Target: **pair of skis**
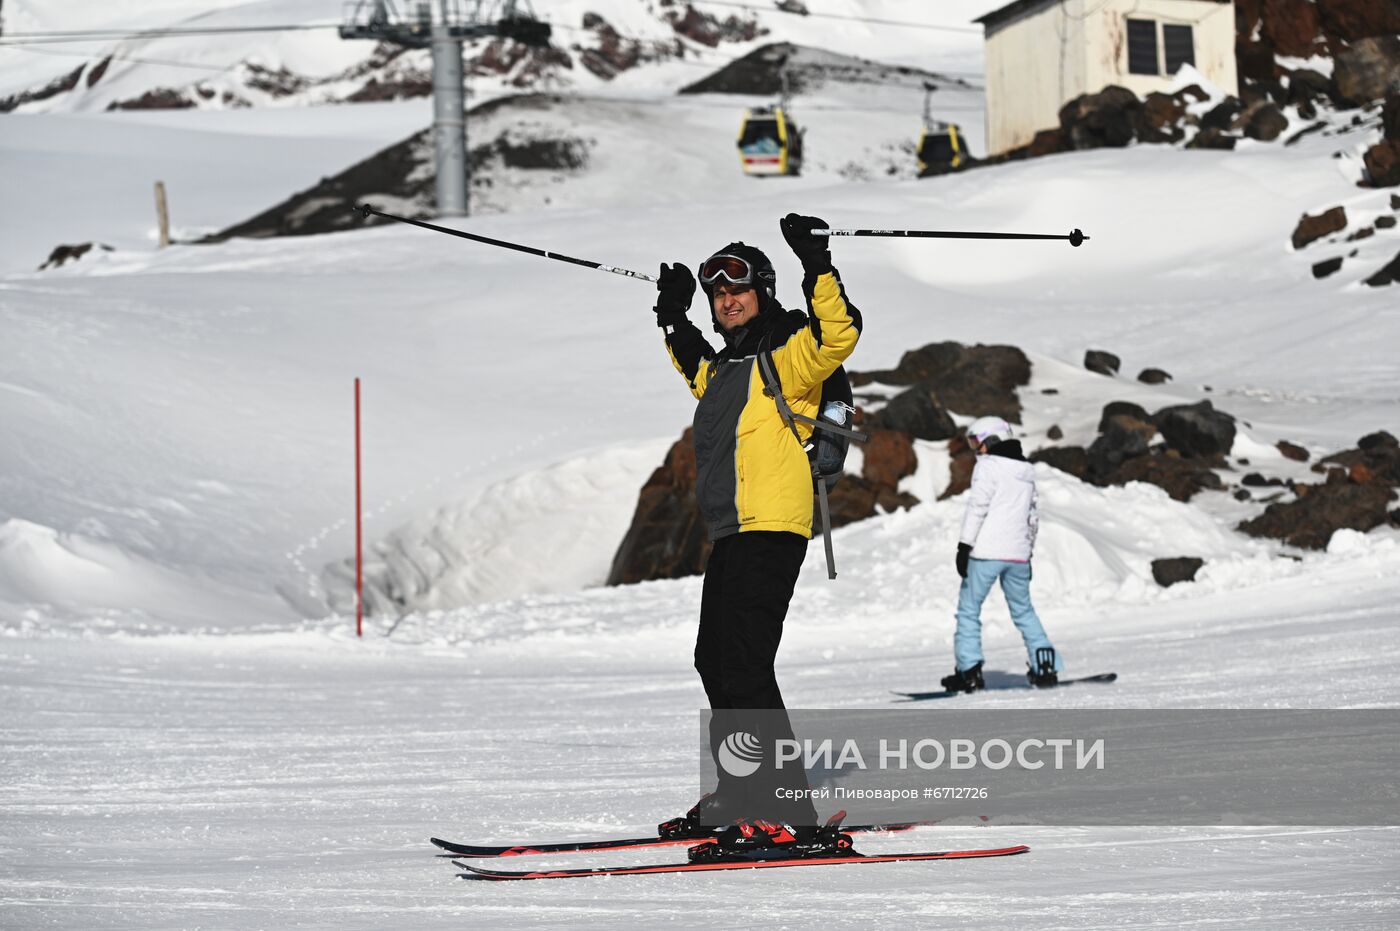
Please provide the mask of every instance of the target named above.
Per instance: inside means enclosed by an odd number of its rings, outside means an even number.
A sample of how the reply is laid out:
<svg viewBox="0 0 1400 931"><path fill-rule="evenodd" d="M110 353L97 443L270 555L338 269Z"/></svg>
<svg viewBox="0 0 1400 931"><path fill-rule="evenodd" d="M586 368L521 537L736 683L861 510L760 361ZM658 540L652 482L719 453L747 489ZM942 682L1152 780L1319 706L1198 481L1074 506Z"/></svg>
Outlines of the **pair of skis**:
<svg viewBox="0 0 1400 931"><path fill-rule="evenodd" d="M572 869L506 871L483 868L454 859L453 863L467 871L461 876L494 881L569 878L592 876L721 871L741 869L766 869L844 864L982 858L1014 855L1028 851L1028 846L1018 845L1004 848L906 853L881 855L860 855L853 852L831 857L803 858L780 857L775 859ZM593 852L712 843L713 837L671 839L645 837L537 844L477 845L432 838L432 843L448 852L443 855L458 858L494 858L574 852ZM843 828L845 833L889 833L907 831L921 824L916 823L857 825Z"/></svg>

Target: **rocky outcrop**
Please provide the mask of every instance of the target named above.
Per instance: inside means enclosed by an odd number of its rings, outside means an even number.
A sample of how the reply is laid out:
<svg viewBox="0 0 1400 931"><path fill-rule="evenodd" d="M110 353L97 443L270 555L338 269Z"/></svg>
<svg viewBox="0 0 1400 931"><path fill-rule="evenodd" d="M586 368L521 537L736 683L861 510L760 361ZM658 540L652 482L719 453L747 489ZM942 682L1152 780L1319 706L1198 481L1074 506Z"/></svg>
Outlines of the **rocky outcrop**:
<svg viewBox="0 0 1400 931"><path fill-rule="evenodd" d="M616 585L648 580L683 577L702 573L710 548L704 523L698 508L695 491L696 471L693 431L689 427L669 450L664 463L650 477L642 488L630 527L615 555L606 585Z"/></svg>
<svg viewBox="0 0 1400 931"><path fill-rule="evenodd" d="M1051 447L1038 450L1028 458L1045 463L1097 486L1121 485L1137 480L1162 487L1175 500L1188 501L1201 490L1221 490L1225 485L1213 470L1225 464L1223 457L1234 440L1234 422L1230 415L1215 410L1208 400L1195 405L1170 406L1151 415L1135 403L1118 401L1105 406L1099 425L1099 435L1087 449L1079 447ZM1164 442L1152 443L1159 432Z"/></svg>
<svg viewBox="0 0 1400 931"><path fill-rule="evenodd" d="M1320 25L1325 35L1348 42L1389 34L1400 33L1400 4L1392 0L1315 0Z"/></svg>
<svg viewBox="0 0 1400 931"><path fill-rule="evenodd" d="M306 235L345 230L380 222L377 218L363 219L352 208L359 203L389 200L397 206L396 213L415 219L430 219L434 214L434 183L431 129L423 130L247 220L205 238L202 242L219 242L234 237L261 238L289 235ZM496 99L471 109L475 138L488 140L470 149L474 210L499 178L531 177L576 171L588 165L592 141L560 134L546 122L534 123L532 113L554 109L560 100L544 94Z"/></svg>
<svg viewBox="0 0 1400 931"><path fill-rule="evenodd" d="M1378 188L1400 186L1400 141L1385 139L1372 146L1364 153L1363 160L1366 170L1365 185Z"/></svg>
<svg viewBox="0 0 1400 931"><path fill-rule="evenodd" d="M1366 532L1389 521L1391 504L1397 497L1395 488L1400 485L1400 443L1388 432L1380 431L1361 438L1356 448L1328 456L1313 466L1313 471L1327 476L1321 484L1291 484L1294 500L1273 503L1259 516L1241 523L1237 529L1252 536L1273 538L1301 548L1324 550L1334 531L1345 528Z"/></svg>
<svg viewBox="0 0 1400 931"><path fill-rule="evenodd" d="M1021 405L1016 389L1027 384L1030 378L1030 362L1019 349L1009 346L964 345L954 342L934 343L905 353L895 369L850 374L852 385L858 387L875 382L919 389L946 410L967 416L997 415L1013 423L1020 423ZM878 426L886 426L883 413L873 417Z"/></svg>
<svg viewBox="0 0 1400 931"><path fill-rule="evenodd" d="M717 47L722 41L739 42L748 42L768 33L767 29L759 25L756 19L730 15L721 20L717 16L698 10L687 2L682 13L674 9L667 10L664 14L677 34L709 47Z"/></svg>
<svg viewBox="0 0 1400 931"><path fill-rule="evenodd" d="M862 476L875 484L895 488L900 480L915 473L918 463L910 434L892 429L876 429L867 431L869 439L861 447L863 454Z"/></svg>
<svg viewBox="0 0 1400 931"><path fill-rule="evenodd" d="M1360 39L1335 56L1334 80L1339 98L1355 107L1384 97L1395 89L1400 79L1400 36L1386 35Z"/></svg>
<svg viewBox="0 0 1400 931"><path fill-rule="evenodd" d="M1229 414L1216 410L1208 399L1192 405L1181 405L1164 408L1153 415L1152 422L1165 440L1168 448L1187 458L1212 459L1229 455L1236 433L1234 418Z"/></svg>
<svg viewBox="0 0 1400 931"><path fill-rule="evenodd" d="M156 88L145 93L139 97L121 101L115 101L106 106L108 111L167 109L190 109L197 105L185 91L171 88Z"/></svg>
<svg viewBox="0 0 1400 931"><path fill-rule="evenodd" d="M84 70L87 66L83 63L72 71L59 76L33 90L22 92L0 99L0 112L9 112L27 103L45 100L73 90L78 84ZM104 71L110 60L110 56L98 66Z"/></svg>
<svg viewBox="0 0 1400 931"><path fill-rule="evenodd" d="M887 431L898 431L915 439L935 441L949 439L958 433L958 428L945 407L941 404L938 391L931 383L922 382L897 395L880 411L870 417L870 423Z"/></svg>
<svg viewBox="0 0 1400 931"><path fill-rule="evenodd" d="M1237 529L1251 536L1274 538L1296 547L1307 549L1325 549L1334 531L1345 528L1366 532L1388 521L1387 510L1395 495L1391 489L1374 485L1359 485L1341 481L1314 485L1301 485L1294 488L1298 497L1293 501L1271 503L1262 515L1240 524Z"/></svg>

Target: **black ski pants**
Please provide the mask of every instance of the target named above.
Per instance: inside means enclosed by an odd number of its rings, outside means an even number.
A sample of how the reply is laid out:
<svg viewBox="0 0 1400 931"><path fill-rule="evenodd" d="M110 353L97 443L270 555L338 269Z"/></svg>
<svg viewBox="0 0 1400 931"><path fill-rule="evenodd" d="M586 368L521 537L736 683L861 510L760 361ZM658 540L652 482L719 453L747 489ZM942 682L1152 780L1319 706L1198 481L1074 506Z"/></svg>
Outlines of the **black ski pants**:
<svg viewBox="0 0 1400 931"><path fill-rule="evenodd" d="M776 797L778 788L807 789L805 773L791 762L780 772L772 764L770 751L776 740L794 737L773 669L790 600L809 543L806 538L791 532L756 531L729 535L715 542L707 563L694 661L714 713L710 722L710 744L716 759L723 810L735 817L765 818L795 825L814 825L817 816L809 799L787 800ZM753 734L765 748L765 761L760 771L742 779L730 775L719 763L718 749L727 736L740 731ZM767 713L744 715L745 710L762 710Z"/></svg>

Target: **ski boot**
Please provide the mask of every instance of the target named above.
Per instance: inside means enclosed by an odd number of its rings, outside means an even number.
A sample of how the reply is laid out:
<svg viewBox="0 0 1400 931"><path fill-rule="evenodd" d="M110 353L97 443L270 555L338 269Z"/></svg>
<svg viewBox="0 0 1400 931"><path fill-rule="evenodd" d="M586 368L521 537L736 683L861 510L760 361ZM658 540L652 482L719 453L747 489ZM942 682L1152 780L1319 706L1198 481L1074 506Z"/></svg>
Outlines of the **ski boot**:
<svg viewBox="0 0 1400 931"><path fill-rule="evenodd" d="M980 662L966 670L955 670L953 674L945 677L941 680L941 684L945 690L952 692L962 692L971 693L985 688L982 672L983 663Z"/></svg>
<svg viewBox="0 0 1400 931"><path fill-rule="evenodd" d="M688 848L688 861L692 863L708 863L838 857L855 855L851 836L840 831L840 823L846 813L842 811L831 817L823 827L810 826L794 827L783 823L754 819L742 819L717 831L713 842Z"/></svg>
<svg viewBox="0 0 1400 931"><path fill-rule="evenodd" d="M1048 688L1056 686L1058 682L1056 670L1056 655L1053 647L1043 647L1036 650L1035 663L1033 667L1028 666L1027 678L1030 685L1037 688Z"/></svg>
<svg viewBox="0 0 1400 931"><path fill-rule="evenodd" d="M717 823L713 815L718 805L718 794L713 792L704 794L685 815L667 820L658 825L658 834L661 839L673 839L702 838L712 835L715 829L709 826ZM727 819L718 819L720 824Z"/></svg>

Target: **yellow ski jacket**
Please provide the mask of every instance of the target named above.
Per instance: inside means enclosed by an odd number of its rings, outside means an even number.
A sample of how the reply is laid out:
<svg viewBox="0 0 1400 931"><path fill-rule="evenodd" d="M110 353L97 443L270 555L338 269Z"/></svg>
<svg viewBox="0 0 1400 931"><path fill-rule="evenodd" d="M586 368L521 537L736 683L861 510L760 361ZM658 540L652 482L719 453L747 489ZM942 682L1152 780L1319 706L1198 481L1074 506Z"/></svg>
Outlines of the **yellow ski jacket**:
<svg viewBox="0 0 1400 931"><path fill-rule="evenodd" d="M694 421L698 502L713 541L737 532L785 531L812 537L813 481L805 446L813 428L797 421L801 444L781 419L774 399L766 395L756 358L761 346L769 348L783 394L794 413L816 418L824 380L853 353L862 325L860 314L849 302L834 270L803 280L808 312L764 310L746 329L737 342L716 355L694 324L679 325L665 338L670 357L698 400Z"/></svg>

